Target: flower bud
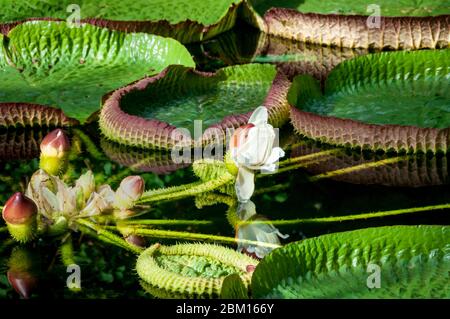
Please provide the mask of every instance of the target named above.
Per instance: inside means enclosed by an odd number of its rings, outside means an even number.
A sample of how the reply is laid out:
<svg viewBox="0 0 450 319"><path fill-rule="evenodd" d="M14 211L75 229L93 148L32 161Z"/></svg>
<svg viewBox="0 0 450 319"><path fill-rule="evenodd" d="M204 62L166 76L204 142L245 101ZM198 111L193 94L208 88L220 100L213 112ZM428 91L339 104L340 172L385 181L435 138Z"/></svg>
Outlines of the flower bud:
<svg viewBox="0 0 450 319"><path fill-rule="evenodd" d="M40 163L40 167L48 173L52 175L57 175L61 172L65 170L67 163L68 154L70 149L70 142L67 136L62 129L56 129L51 132L45 136L41 143L40 148L41 152Z"/></svg>
<svg viewBox="0 0 450 319"><path fill-rule="evenodd" d="M133 234L125 237L125 240L129 243L135 246L143 248L146 247L146 242L145 238L141 237L142 236L134 235Z"/></svg>
<svg viewBox="0 0 450 319"><path fill-rule="evenodd" d="M7 278L9 283L20 296L25 299L29 299L33 290L34 290L37 285L37 279L31 273L27 272L13 271L9 270L7 273Z"/></svg>
<svg viewBox="0 0 450 319"><path fill-rule="evenodd" d="M124 178L121 183L115 194L114 207L124 211L133 207L135 202L141 197L144 191L144 180L139 176L129 176Z"/></svg>
<svg viewBox="0 0 450 319"><path fill-rule="evenodd" d="M27 242L33 239L37 229L37 213L38 209L35 203L30 199L21 193L17 192L9 198L4 207L2 215L4 220L5 220L9 231L12 237L21 242Z"/></svg>
<svg viewBox="0 0 450 319"><path fill-rule="evenodd" d="M36 288L38 280L35 274L34 268L36 268L36 259L32 252L28 249L21 246L17 246L12 250L11 255L8 261L8 265L7 278L10 284L14 289L22 298L27 299L31 296L32 291Z"/></svg>

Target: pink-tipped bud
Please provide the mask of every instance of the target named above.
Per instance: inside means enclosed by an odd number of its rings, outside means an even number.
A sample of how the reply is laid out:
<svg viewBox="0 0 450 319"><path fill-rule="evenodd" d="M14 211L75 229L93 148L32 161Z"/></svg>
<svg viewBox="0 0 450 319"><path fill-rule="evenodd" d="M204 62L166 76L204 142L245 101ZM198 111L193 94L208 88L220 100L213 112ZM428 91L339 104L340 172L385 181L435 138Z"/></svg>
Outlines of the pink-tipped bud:
<svg viewBox="0 0 450 319"><path fill-rule="evenodd" d="M18 241L23 242L27 242L33 239L37 229L37 215L38 209L35 203L30 199L21 193L18 192L10 197L4 206L2 215L4 220L5 220L9 231L12 237Z"/></svg>
<svg viewBox="0 0 450 319"><path fill-rule="evenodd" d="M145 185L143 178L139 176L128 176L122 180L120 185L116 192L115 197L114 206L119 209L122 210L130 209L134 206L134 202L138 200L142 195L144 191Z"/></svg>
<svg viewBox="0 0 450 319"><path fill-rule="evenodd" d="M38 209L36 205L32 200L21 193L17 192L10 197L6 203L3 209L3 218L7 223L16 225L28 223L37 213Z"/></svg>
<svg viewBox="0 0 450 319"><path fill-rule="evenodd" d="M120 187L124 192L126 194L131 198L135 200L139 199L142 194L144 190L144 181L142 177L138 176L128 176L121 181Z"/></svg>
<svg viewBox="0 0 450 319"><path fill-rule="evenodd" d="M43 156L52 157L56 157L61 158L65 156L70 149L70 142L67 136L62 129L55 129L46 135L42 141L40 145L40 149Z"/></svg>

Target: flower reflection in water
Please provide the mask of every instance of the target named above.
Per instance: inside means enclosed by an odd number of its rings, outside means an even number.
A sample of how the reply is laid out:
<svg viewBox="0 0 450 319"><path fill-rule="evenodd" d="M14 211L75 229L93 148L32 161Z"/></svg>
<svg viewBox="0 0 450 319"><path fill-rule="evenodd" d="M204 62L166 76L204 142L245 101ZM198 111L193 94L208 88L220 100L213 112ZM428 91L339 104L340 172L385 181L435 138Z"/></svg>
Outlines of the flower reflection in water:
<svg viewBox="0 0 450 319"><path fill-rule="evenodd" d="M289 235L284 235L268 221L266 217L257 214L255 204L251 201L246 201L248 202L239 204L237 210L237 216L242 224L236 224L236 239L241 240L255 241L261 243L261 245L256 245L239 242L238 247L238 251L243 252L253 257L261 259L273 250L273 248L263 244L269 244L280 245L280 238L285 239L289 237Z"/></svg>

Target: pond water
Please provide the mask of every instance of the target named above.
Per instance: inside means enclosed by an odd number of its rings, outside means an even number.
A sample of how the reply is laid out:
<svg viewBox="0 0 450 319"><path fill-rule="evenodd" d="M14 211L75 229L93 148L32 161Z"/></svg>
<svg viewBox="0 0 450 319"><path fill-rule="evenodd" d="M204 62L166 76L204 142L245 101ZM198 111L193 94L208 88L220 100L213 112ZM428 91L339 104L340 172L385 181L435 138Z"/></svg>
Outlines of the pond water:
<svg viewBox="0 0 450 319"><path fill-rule="evenodd" d="M296 136L288 123L280 135L280 145L286 152L285 158L296 158L313 154L312 160L298 162L297 167L275 175L260 175L256 181L256 193L252 199L259 219L269 219L280 234L279 239L282 244L333 232L386 225L449 224L448 209L402 214L380 218L354 218L348 221L339 221L340 216L357 215L381 211L390 211L448 203L450 198L450 156L405 156L398 158L392 155L357 152L314 143ZM33 271L24 279L35 286L32 297L45 298L152 298L141 287L135 269L136 257L130 252L92 239L79 233L73 233L75 260L81 268L82 292L74 292L66 288L67 270L60 261L59 242L43 239L22 247L7 240L7 233L2 231L0 250L0 298L20 298L9 283L7 278L16 275L10 271L10 257L20 249L27 250L33 263ZM115 189L123 177L137 173L145 179L146 190L196 181L190 165L173 163L167 153L126 148L101 137L95 121L80 128L67 130L72 141L80 141L81 155L71 160L69 170L74 177L89 169L93 170L97 183L108 183ZM329 52L323 48L313 48L300 44L265 36L252 29L238 26L238 32L231 31L203 44L192 44L189 48L194 55L200 70L212 71L223 66L254 61L279 64L292 63L289 67L306 70L321 81L330 69L342 59L365 53L354 51ZM0 203L4 203L13 192L24 191L29 179L39 164L39 143L49 130L17 130L0 131ZM143 217L156 219L201 220L202 224L190 223L161 228L233 237L237 234L230 222L228 206L222 203L198 208L193 197L167 203L160 203L151 207ZM176 243L183 239L148 238L146 243Z"/></svg>

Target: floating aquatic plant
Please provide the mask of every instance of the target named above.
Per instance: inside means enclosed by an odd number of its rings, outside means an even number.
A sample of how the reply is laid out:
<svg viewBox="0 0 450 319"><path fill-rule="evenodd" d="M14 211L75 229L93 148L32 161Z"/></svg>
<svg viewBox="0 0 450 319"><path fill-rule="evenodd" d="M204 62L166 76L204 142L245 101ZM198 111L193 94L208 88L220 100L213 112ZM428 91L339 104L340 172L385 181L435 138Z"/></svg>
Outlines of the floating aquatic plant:
<svg viewBox="0 0 450 319"><path fill-rule="evenodd" d="M81 23L87 23L116 30L132 32L143 32L175 38L184 43L204 40L229 29L234 26L241 0L209 0L205 1L193 0L160 1L156 0L112 1L84 0L76 3L80 7ZM66 9L73 3L69 0L56 1L54 0L46 1L45 5L38 0L18 1L11 5L5 5L0 17L0 22L6 22L25 19L31 17L49 17L59 19L66 19L69 15Z"/></svg>
<svg viewBox="0 0 450 319"><path fill-rule="evenodd" d="M254 109L263 104L267 107L269 114L269 122L273 125L279 127L287 121L289 109L286 97L290 82L281 74L277 74L275 69L272 65L250 64L249 65L226 67L214 73L199 72L191 68L179 66L171 66L156 76L144 79L114 92L104 101L100 116L100 126L104 135L109 139L122 144L144 148L152 148L170 150L176 147L193 147L195 143L206 145L216 143L223 143L228 130L236 128L246 123ZM201 127L194 130L193 118L201 120Z"/></svg>
<svg viewBox="0 0 450 319"><path fill-rule="evenodd" d="M449 291L445 288L449 279L448 238L449 226L423 226L399 226L371 228L325 235L289 244L274 251L259 263L252 277L251 288L254 298L424 298L449 298Z"/></svg>
<svg viewBox="0 0 450 319"><path fill-rule="evenodd" d="M82 23L79 27L72 28L64 21L30 21L13 27L2 39L3 52L0 56L0 74L5 83L0 90L0 126L75 125L79 120L83 122L98 109L102 96L112 90L147 75L156 74L170 64L195 65L189 53L181 44L174 40L144 33L125 33Z"/></svg>
<svg viewBox="0 0 450 319"><path fill-rule="evenodd" d="M156 296L162 298L216 298L221 295L223 282L228 275L238 274L246 287L250 284L251 274L247 270L247 266L256 266L258 262L252 258L222 246L202 244L181 244L170 246L155 244L143 252L139 257L136 264L136 269L143 282L143 287Z"/></svg>
<svg viewBox="0 0 450 319"><path fill-rule="evenodd" d="M323 96L318 84L310 76L301 75L296 78L289 94L290 102L298 107L291 107L291 121L297 133L319 141L349 147L376 150L417 153L418 152L444 153L448 151L450 138L448 109L448 92L449 50L436 50L432 51L404 52L393 52L367 55L342 62L328 76Z"/></svg>

